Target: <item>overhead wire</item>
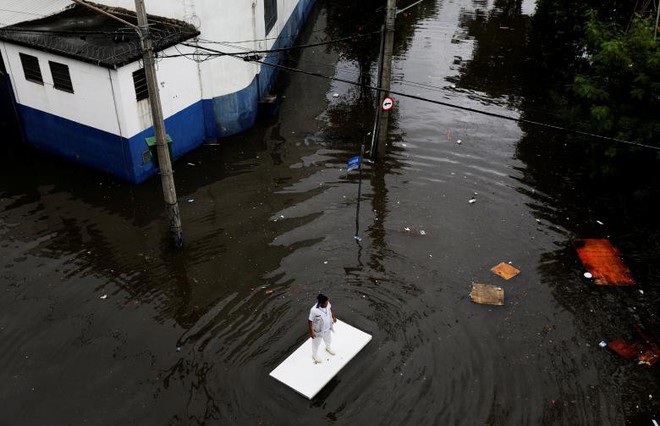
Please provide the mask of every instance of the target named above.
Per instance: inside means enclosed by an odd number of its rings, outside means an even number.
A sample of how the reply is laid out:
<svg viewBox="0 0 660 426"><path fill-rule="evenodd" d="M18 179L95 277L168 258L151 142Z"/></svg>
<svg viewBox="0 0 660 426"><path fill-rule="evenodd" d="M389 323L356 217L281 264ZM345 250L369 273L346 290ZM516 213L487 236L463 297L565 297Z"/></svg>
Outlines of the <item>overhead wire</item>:
<svg viewBox="0 0 660 426"><path fill-rule="evenodd" d="M386 92L390 94L412 99L461 110L502 119L551 129L593 138L596 138L643 148L651 149L660 151L660 147L603 135L567 128L557 125L550 124L522 118L509 116L502 114L481 110L475 108L453 104L448 102L436 100L419 96L391 90L387 91L377 86L367 85L352 81L335 77L325 76L321 74L298 69L277 64L274 64L258 60L254 61L262 64L287 71L300 73L326 79L345 83L370 89L379 92Z"/></svg>
<svg viewBox="0 0 660 426"><path fill-rule="evenodd" d="M337 77L327 76L320 73L307 71L301 69L264 61L259 54L271 54L334 44L346 41L372 36L380 31L374 31L368 33L351 35L346 37L320 42L266 50L256 50L232 45L236 44L268 40L264 39L247 40L238 42L214 42L209 40L199 39L197 44L187 43L180 43L184 46L209 52L203 53L197 51L192 53L183 53L177 48L178 55L159 55L159 58L170 58L183 57L198 62L202 62L216 57L227 56L234 57L249 62L254 62L286 71L304 74L328 80L340 82L369 89L379 92L387 92L378 86L368 85ZM650 145L564 127L560 126L497 113L459 105L393 90L386 91L394 95L461 110L502 119L594 138L660 151L660 147ZM404 80L399 80L402 84L434 91L443 91L447 89L437 86ZM199 43L210 44L218 44L235 49L244 50L241 52L225 52L199 45ZM89 34L122 35L122 32L87 32L75 31L76 34ZM69 33L65 31L41 30L25 30L28 32ZM15 28L6 29L0 28L0 31L22 31ZM372 17L364 26L372 22L376 17ZM419 4L421 0L409 6L410 7ZM0 9L4 11L15 12L10 10ZM36 15L28 12L22 12L27 14ZM376 13L383 9L379 8Z"/></svg>
<svg viewBox="0 0 660 426"><path fill-rule="evenodd" d="M306 45L295 45L288 47L284 48L280 48L260 50L256 50L252 49L244 53L246 54L273 53L282 52L286 52L294 50L301 49L316 47L339 43L345 41L352 40L356 40L362 38L369 37L380 32L370 32L372 33L359 34L341 38L321 42L305 44ZM198 44L196 45L185 42L180 44L190 47L203 47Z"/></svg>
<svg viewBox="0 0 660 426"><path fill-rule="evenodd" d="M437 100L393 90L387 91L379 86L368 85L342 78L324 75L320 73L308 71L284 65L267 62L263 60L249 56L245 58L240 58L250 62L255 62L286 71L298 73L325 79L331 81L335 81L369 89L379 92L386 92L390 94L429 103L443 106L501 119L550 129L592 138L595 138L638 147L660 151L660 147L613 137L602 135L561 126L497 113ZM209 52L208 56L225 56L240 57L241 54L245 55L245 53L228 53L209 48L201 48Z"/></svg>

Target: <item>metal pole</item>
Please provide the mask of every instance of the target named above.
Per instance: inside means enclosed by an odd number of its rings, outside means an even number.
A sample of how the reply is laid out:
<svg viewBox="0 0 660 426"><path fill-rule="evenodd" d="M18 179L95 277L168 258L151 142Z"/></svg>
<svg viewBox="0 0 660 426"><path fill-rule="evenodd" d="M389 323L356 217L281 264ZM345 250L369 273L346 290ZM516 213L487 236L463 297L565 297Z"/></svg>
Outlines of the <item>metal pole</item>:
<svg viewBox="0 0 660 426"><path fill-rule="evenodd" d="M387 5L385 28L384 47L382 59L382 63L383 67L379 86L382 90L380 94L378 108L382 108L382 103L385 97L389 96L391 76L392 72L392 62L394 38L396 11L396 0L388 0ZM389 115L389 111L382 111L380 114L380 120L378 136L378 142L376 150L376 157L383 158L386 153L386 144L388 136Z"/></svg>
<svg viewBox="0 0 660 426"><path fill-rule="evenodd" d="M369 152L370 158L375 159L377 158L377 148L378 136L380 131L379 127L381 118L382 107L381 109L382 101L382 97L380 92L377 92L377 96L376 115L374 119L374 125L372 130L370 146ZM380 44L378 61L377 84L381 84L383 69L383 62L385 39L385 26L383 23L381 30Z"/></svg>
<svg viewBox="0 0 660 426"><path fill-rule="evenodd" d="M654 40L658 39L657 38L658 27L660 20L660 1L659 3L656 7L657 11L655 24L654 35Z"/></svg>
<svg viewBox="0 0 660 426"><path fill-rule="evenodd" d="M163 193L166 205L167 215L172 236L175 247L179 248L183 246L183 237L181 221L170 156L167 144L165 127L157 80L151 35L149 29L144 0L135 0L136 11L141 37L144 67L147 83L156 141Z"/></svg>
<svg viewBox="0 0 660 426"><path fill-rule="evenodd" d="M364 136L363 141L361 145L359 162L358 165L359 174L358 191L357 197L356 218L356 229L354 239L359 242L361 239L359 236L359 218L361 197L362 175L362 165L364 157L365 146L364 141Z"/></svg>

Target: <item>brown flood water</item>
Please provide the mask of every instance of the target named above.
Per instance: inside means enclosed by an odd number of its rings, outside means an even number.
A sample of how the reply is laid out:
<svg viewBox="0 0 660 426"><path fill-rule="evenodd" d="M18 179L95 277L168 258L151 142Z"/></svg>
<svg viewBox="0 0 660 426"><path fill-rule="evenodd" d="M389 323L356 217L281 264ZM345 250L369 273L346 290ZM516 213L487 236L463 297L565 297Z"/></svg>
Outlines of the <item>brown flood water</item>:
<svg viewBox="0 0 660 426"><path fill-rule="evenodd" d="M407 99L397 99L388 155L382 164L365 167L359 220L361 242L354 241L358 172L346 172L346 160L357 153L374 111L365 111L357 88L298 74L281 74L282 105L278 117L262 120L254 129L215 145L204 146L174 163L186 244L180 253L169 249L158 178L135 187L14 145L4 146L0 184L0 425L92 424L282 424L520 424L649 425L660 416L658 367L646 369L597 347L600 340L631 339L638 327L657 334L660 269L660 222L650 206L660 187L658 164L640 171L638 151L611 168L602 145L502 120ZM526 1L520 14L506 18L490 1L428 1L404 15L408 27L395 59L393 90L513 116L525 114L525 93L516 77L516 50L534 3ZM306 339L306 316L319 290L329 295L339 318L373 335L373 341L310 402L267 375ZM585 280L571 238L611 238L640 285L632 288L596 287ZM286 65L356 80L358 68L346 51L321 47L288 59ZM334 35L335 8L320 0L298 42L305 43ZM472 282L502 285L507 298L503 307L472 304L468 297ZM506 282L488 271L500 261L510 262L523 272ZM502 37L500 26L521 29Z"/></svg>

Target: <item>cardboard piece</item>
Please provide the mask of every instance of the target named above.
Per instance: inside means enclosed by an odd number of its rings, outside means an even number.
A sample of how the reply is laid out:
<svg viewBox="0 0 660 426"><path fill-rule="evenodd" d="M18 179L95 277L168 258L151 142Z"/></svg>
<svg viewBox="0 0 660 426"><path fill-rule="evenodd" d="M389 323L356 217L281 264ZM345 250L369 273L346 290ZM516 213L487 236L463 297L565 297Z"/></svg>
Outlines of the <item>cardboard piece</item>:
<svg viewBox="0 0 660 426"><path fill-rule="evenodd" d="M502 261L501 263L492 268L491 271L492 272L506 280L508 280L514 277L520 273L520 270Z"/></svg>
<svg viewBox="0 0 660 426"><path fill-rule="evenodd" d="M308 338L299 348L271 372L270 376L285 384L304 396L311 400L340 370L364 348L370 340L372 336L339 320L334 325L335 331L332 335L332 347L335 355L330 355L325 349L325 343L321 343L318 354L322 359L321 363L316 364L312 358L312 339Z"/></svg>
<svg viewBox="0 0 660 426"><path fill-rule="evenodd" d="M500 287L492 285L473 283L470 295L470 298L473 303L484 304L500 306L504 305L504 290Z"/></svg>

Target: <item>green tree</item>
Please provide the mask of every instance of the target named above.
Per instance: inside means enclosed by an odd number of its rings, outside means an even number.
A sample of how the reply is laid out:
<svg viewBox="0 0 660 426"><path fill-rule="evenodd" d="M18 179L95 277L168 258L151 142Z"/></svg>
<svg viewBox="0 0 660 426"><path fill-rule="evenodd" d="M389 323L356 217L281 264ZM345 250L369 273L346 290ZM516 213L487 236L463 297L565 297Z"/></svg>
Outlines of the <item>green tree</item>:
<svg viewBox="0 0 660 426"><path fill-rule="evenodd" d="M585 127L590 130L605 132L618 137L643 142L660 144L657 139L660 134L660 57L653 31L655 23L652 19L637 16L632 20L629 30L625 31L618 23L600 21L596 12L592 10L587 13L587 23L576 75L572 84L575 115L584 118Z"/></svg>

